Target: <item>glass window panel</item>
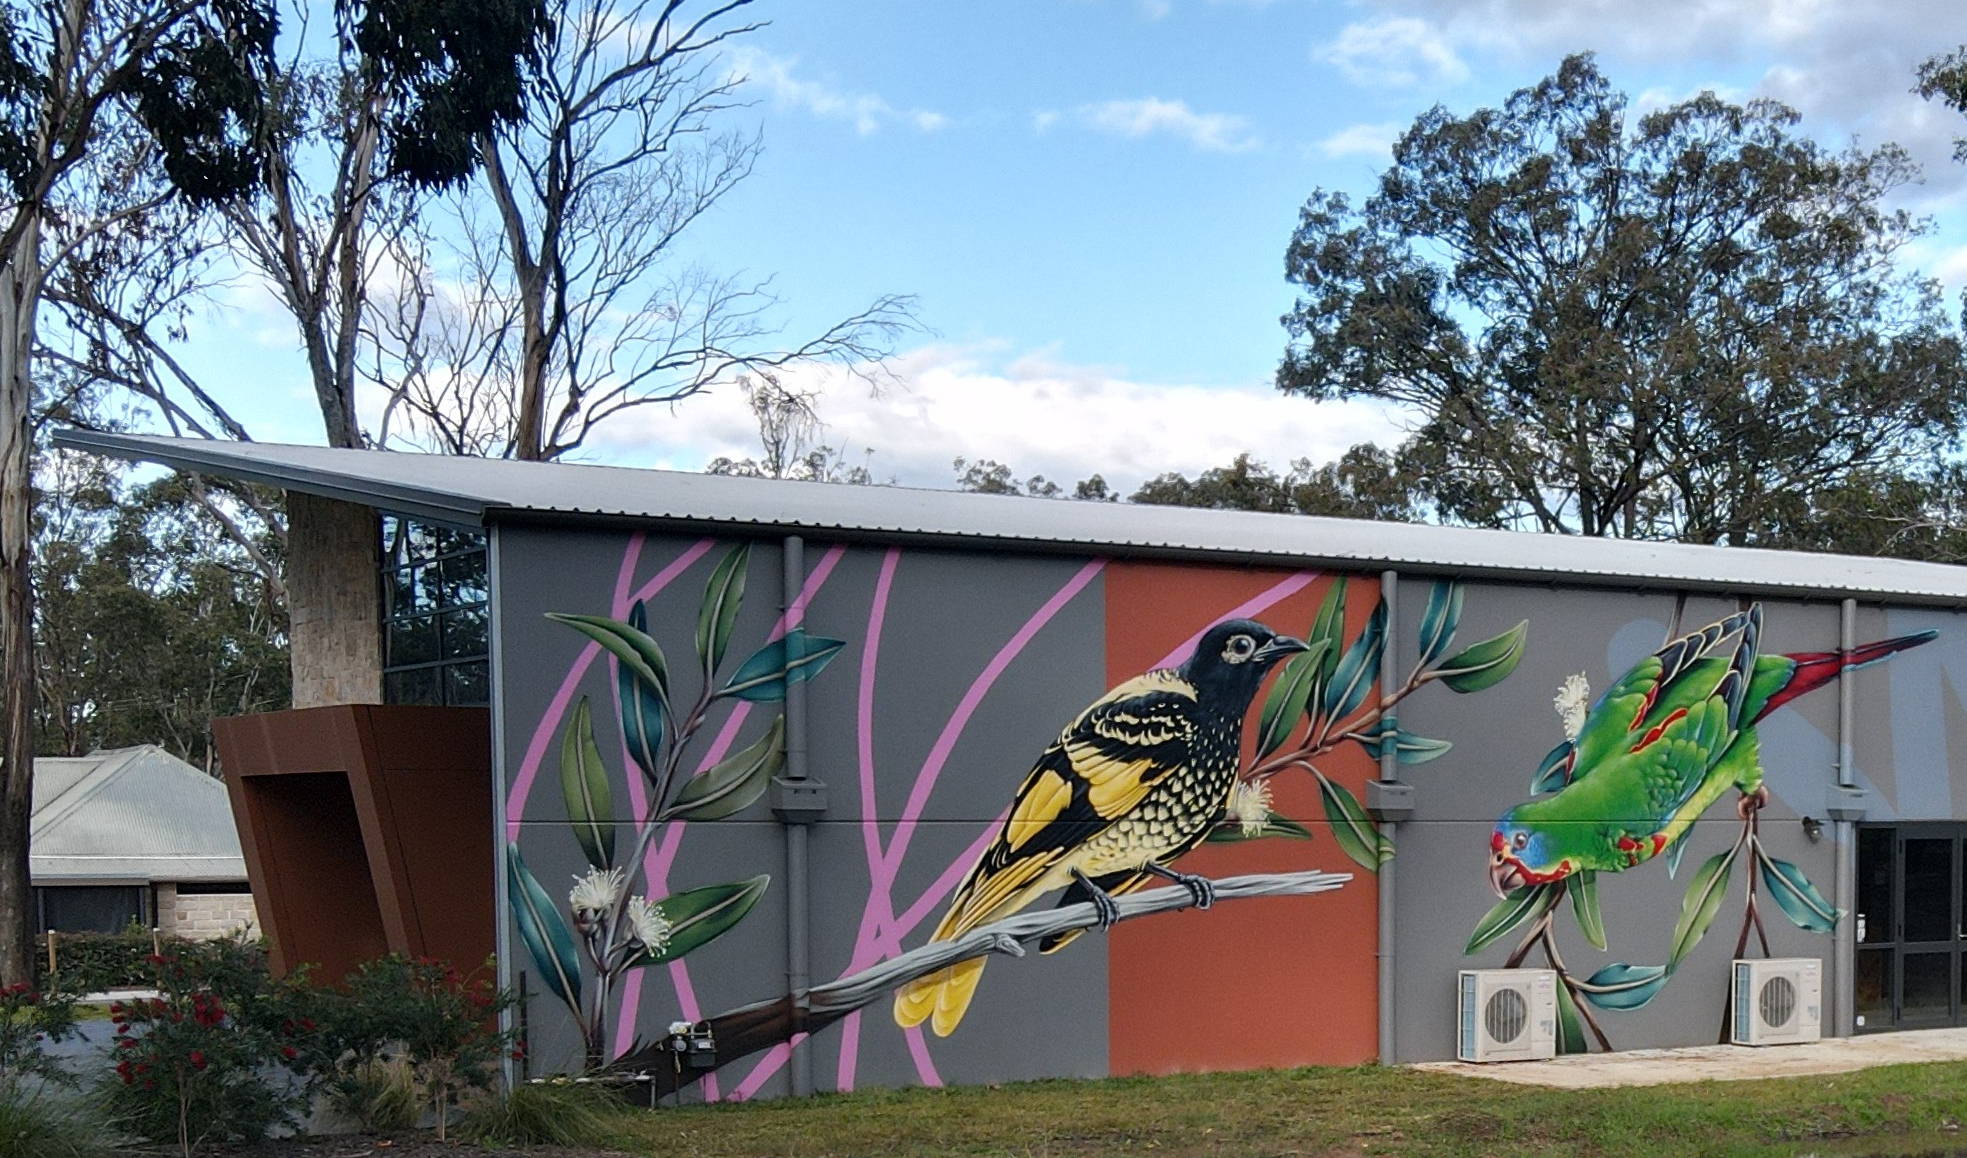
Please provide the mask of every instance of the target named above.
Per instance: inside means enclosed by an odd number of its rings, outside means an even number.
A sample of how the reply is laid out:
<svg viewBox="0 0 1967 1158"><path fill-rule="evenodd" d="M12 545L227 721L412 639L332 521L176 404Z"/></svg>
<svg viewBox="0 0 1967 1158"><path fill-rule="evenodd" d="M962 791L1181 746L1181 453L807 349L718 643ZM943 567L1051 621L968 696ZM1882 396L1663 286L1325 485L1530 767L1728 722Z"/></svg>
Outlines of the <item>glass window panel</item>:
<svg viewBox="0 0 1967 1158"><path fill-rule="evenodd" d="M435 610L442 605L441 576L440 565L420 565L414 569L412 583L412 608L418 612Z"/></svg>
<svg viewBox="0 0 1967 1158"><path fill-rule="evenodd" d="M1855 998L1855 1012L1864 1019L1868 1029L1892 1024L1890 969L1892 953L1890 949L1864 949L1856 955Z"/></svg>
<svg viewBox="0 0 1967 1158"><path fill-rule="evenodd" d="M407 538L411 555L416 560L428 559L439 553L437 528L430 524L415 520L405 520L408 529Z"/></svg>
<svg viewBox="0 0 1967 1158"><path fill-rule="evenodd" d="M1942 1019L1951 1017L1952 973L1955 956L1950 952L1908 953L1903 955L1903 973L1901 1015L1904 1020Z"/></svg>
<svg viewBox="0 0 1967 1158"><path fill-rule="evenodd" d="M487 610L482 606L451 611L443 614L443 654L446 659L483 657L488 654L486 626Z"/></svg>
<svg viewBox="0 0 1967 1158"><path fill-rule="evenodd" d="M384 679L384 698L387 703L432 705L441 703L441 668L420 668L411 670L386 673Z"/></svg>
<svg viewBox="0 0 1967 1158"><path fill-rule="evenodd" d="M424 615L390 622L387 626L387 665L392 667L434 661L440 658L437 616Z"/></svg>
<svg viewBox="0 0 1967 1158"><path fill-rule="evenodd" d="M395 567L407 562L406 521L399 516L386 514L381 517L380 525L382 562L385 568Z"/></svg>
<svg viewBox="0 0 1967 1158"><path fill-rule="evenodd" d="M1953 857L1954 844L1952 838L1907 838L1901 847L1904 860L1903 939L1908 942L1953 941L1953 890L1955 883Z"/></svg>
<svg viewBox="0 0 1967 1158"><path fill-rule="evenodd" d="M1857 903L1856 928L1858 941L1862 943L1883 943L1892 941L1892 881L1895 832L1887 828L1867 828L1859 830L1856 891Z"/></svg>
<svg viewBox="0 0 1967 1158"><path fill-rule="evenodd" d="M481 603L487 599L485 576L486 556L481 551L448 558L442 563L443 573L444 601L447 606Z"/></svg>
<svg viewBox="0 0 1967 1158"><path fill-rule="evenodd" d="M473 706L483 706L489 703L489 689L488 664L481 662L447 665L445 669L447 680L447 702L452 705Z"/></svg>
<svg viewBox="0 0 1967 1158"><path fill-rule="evenodd" d="M413 586L413 573L409 567L390 570L385 577L385 616L394 616L411 613L414 609Z"/></svg>
<svg viewBox="0 0 1967 1158"><path fill-rule="evenodd" d="M143 920L142 890L136 886L71 886L67 887L48 887L41 890L44 931L114 933Z"/></svg>

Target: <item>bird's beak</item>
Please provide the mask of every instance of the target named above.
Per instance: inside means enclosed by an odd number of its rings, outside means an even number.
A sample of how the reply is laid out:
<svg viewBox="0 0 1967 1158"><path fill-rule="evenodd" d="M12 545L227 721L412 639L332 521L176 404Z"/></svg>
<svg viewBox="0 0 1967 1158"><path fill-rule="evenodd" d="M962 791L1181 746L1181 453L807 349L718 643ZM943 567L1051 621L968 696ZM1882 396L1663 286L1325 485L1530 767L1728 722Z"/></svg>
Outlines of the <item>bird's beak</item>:
<svg viewBox="0 0 1967 1158"><path fill-rule="evenodd" d="M1505 897L1511 892L1524 886L1526 882L1519 868L1500 851L1493 854L1490 869L1490 877L1493 889L1499 897Z"/></svg>
<svg viewBox="0 0 1967 1158"><path fill-rule="evenodd" d="M1271 660L1279 656L1308 651L1311 646L1304 641L1293 637L1279 635L1274 637L1255 651L1254 658L1259 661Z"/></svg>

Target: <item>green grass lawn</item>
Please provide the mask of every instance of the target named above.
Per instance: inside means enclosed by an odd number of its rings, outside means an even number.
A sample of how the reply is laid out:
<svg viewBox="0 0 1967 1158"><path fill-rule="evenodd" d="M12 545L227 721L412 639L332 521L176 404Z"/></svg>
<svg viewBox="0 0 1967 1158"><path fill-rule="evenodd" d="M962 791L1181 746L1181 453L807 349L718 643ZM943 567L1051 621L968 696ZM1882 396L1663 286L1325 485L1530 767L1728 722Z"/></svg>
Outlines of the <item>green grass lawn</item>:
<svg viewBox="0 0 1967 1158"><path fill-rule="evenodd" d="M1013 1084L1000 1087L863 1093L742 1105L696 1107L629 1116L616 1146L649 1156L954 1156L958 1155L1089 1156L1401 1155L1415 1158L1676 1155L1898 1154L1942 1151L1967 1139L1954 1132L1967 1118L1967 1062L1884 1067L1847 1075L1606 1090L1561 1091L1402 1069L1364 1068Z"/></svg>

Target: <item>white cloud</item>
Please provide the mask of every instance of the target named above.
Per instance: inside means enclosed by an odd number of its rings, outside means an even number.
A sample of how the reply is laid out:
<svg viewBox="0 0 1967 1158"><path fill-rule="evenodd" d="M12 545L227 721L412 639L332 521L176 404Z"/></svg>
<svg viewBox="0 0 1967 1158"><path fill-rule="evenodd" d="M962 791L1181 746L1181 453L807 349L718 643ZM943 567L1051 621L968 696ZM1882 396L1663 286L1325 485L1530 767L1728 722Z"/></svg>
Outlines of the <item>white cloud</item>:
<svg viewBox="0 0 1967 1158"><path fill-rule="evenodd" d="M877 395L832 370L800 370L806 385L822 385L823 443L842 449L853 463L872 448L867 464L876 476L909 485L951 487L953 458L992 459L1008 464L1020 478L1039 473L1065 486L1098 472L1118 489L1129 490L1167 470L1190 474L1225 464L1246 450L1280 468L1300 456L1325 463L1361 440L1397 441L1402 426L1389 408L1369 402L1319 403L1283 395L1266 383L1160 386L1133 381L1097 367L1064 364L1042 353L1004 358L992 347L930 345L895 359L892 368L902 383ZM674 406L631 411L605 427L596 452L613 461L696 471L718 455L743 458L757 455L756 427L739 391L729 389Z"/></svg>
<svg viewBox="0 0 1967 1158"><path fill-rule="evenodd" d="M1348 24L1334 41L1319 48L1315 56L1333 65L1355 84L1377 87L1406 87L1422 84L1452 84L1467 78L1469 72L1442 29L1425 20L1411 17L1382 17Z"/></svg>
<svg viewBox="0 0 1967 1158"><path fill-rule="evenodd" d="M824 82L795 76L796 58L783 58L748 46L733 53L733 73L769 92L779 106L800 108L819 118L850 121L859 135L870 135L891 124L904 124L923 132L933 132L946 127L950 119L942 113L924 109L896 107L876 94L846 91Z"/></svg>
<svg viewBox="0 0 1967 1158"><path fill-rule="evenodd" d="M1379 161L1387 160L1392 146L1406 127L1402 122L1357 123L1316 142L1315 147L1318 153L1328 158L1363 157Z"/></svg>
<svg viewBox="0 0 1967 1158"><path fill-rule="evenodd" d="M1166 17L1172 10L1172 0L1137 0L1139 10L1144 19L1150 21L1158 21Z"/></svg>
<svg viewBox="0 0 1967 1158"><path fill-rule="evenodd" d="M1222 152L1238 152L1256 148L1260 143L1244 117L1221 113L1200 113L1189 108L1185 101L1150 98L1118 99L1081 105L1071 113L1077 124L1102 132L1134 139L1158 134L1179 137L1199 149ZM1039 113L1033 122L1041 132L1055 122L1060 114L1048 111Z"/></svg>
<svg viewBox="0 0 1967 1158"><path fill-rule="evenodd" d="M1967 167L1952 162L1952 138L1967 133L1967 120L1910 92L1919 61L1967 42L1967 5L1955 0L1651 0L1640 5L1625 0L1365 0L1376 14L1366 25L1414 24L1429 30L1453 57L1553 68L1561 54L1594 47L1614 84L1643 89L1635 102L1641 111L1692 93L1683 81L1647 88L1634 78L1651 69L1756 79L1744 87L1713 86L1725 99L1773 96L1804 114L1802 130L1833 146L1854 136L1870 147L1889 141L1904 145L1925 171L1930 185L1921 197L1956 196L1967 181ZM1373 61L1368 53L1351 62L1370 71Z"/></svg>

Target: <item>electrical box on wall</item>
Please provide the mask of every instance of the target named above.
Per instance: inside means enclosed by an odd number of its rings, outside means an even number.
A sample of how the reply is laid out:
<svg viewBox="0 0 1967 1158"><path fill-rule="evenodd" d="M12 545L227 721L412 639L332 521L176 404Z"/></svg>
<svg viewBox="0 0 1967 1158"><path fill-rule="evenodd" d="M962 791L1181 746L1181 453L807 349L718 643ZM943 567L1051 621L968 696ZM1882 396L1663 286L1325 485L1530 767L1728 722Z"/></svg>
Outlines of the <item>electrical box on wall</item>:
<svg viewBox="0 0 1967 1158"><path fill-rule="evenodd" d="M1821 963L1815 959L1736 960L1733 964L1732 1040L1735 1044L1758 1046L1818 1041L1821 1036Z"/></svg>
<svg viewBox="0 0 1967 1158"><path fill-rule="evenodd" d="M1464 1061L1479 1062L1550 1059L1556 1055L1557 979L1555 971L1535 969L1507 969L1499 970L1464 970L1459 972L1458 1037L1457 1057Z"/></svg>

